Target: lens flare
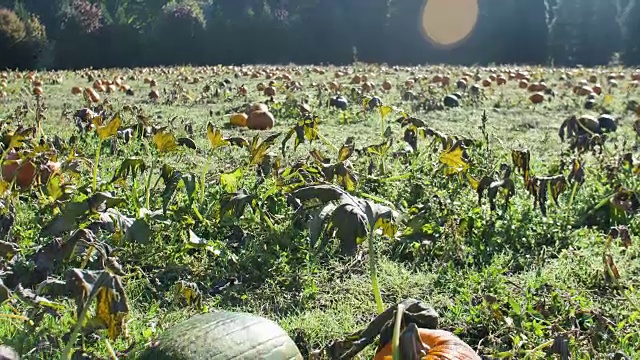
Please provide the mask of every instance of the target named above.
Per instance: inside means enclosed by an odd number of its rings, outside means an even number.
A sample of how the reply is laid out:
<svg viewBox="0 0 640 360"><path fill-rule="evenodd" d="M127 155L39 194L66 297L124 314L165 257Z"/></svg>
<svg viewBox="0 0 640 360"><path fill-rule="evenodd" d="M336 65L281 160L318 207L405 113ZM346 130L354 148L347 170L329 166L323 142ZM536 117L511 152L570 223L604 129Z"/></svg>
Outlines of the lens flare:
<svg viewBox="0 0 640 360"><path fill-rule="evenodd" d="M434 43L443 46L454 46L467 38L472 32L477 21L479 9L477 0L427 0L422 15L422 28L427 37Z"/></svg>

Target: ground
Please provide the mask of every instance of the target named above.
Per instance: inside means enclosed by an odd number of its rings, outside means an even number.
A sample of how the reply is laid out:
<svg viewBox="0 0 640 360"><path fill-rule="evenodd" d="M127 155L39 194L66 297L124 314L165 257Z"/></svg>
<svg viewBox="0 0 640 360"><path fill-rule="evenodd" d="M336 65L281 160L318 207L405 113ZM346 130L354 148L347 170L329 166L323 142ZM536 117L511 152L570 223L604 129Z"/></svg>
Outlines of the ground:
<svg viewBox="0 0 640 360"><path fill-rule="evenodd" d="M623 153L635 154L638 87L632 69L466 68L439 66L399 68L359 64L347 67L273 66L125 69L110 69L4 74L0 102L5 148L13 146L33 162L63 162L57 182L10 190L3 182L3 218L15 217L3 245L14 244L11 251L1 250L0 278L11 292L0 306L0 341L14 348L26 359L61 358L76 323L78 300L90 296L69 284L100 285L117 295L120 282L126 295L126 335L121 322L105 323L99 309L118 317L113 301L96 295L97 308L71 348L92 358L127 355L132 359L169 326L192 315L216 309L251 312L274 320L290 334L304 355L365 327L377 315L366 239L354 252L342 253L339 240L332 236L326 247L312 246L306 221L295 213L287 195L296 187L329 183L347 188L353 195L394 209L396 232L372 234L377 261L377 272L384 308L413 297L436 309L440 328L453 332L482 355L495 358L548 358L565 339L571 358L609 359L615 353L633 358L640 356L639 246L633 236L639 229L637 196L639 165L622 161ZM618 131L608 134L603 149L574 150L557 135L562 122L574 115L611 113L616 119ZM266 102L277 121L272 129L260 131L229 125L230 114L243 111L253 102ZM121 130L144 121L168 142L192 139L197 149L160 145L160 137L112 142L115 117ZM106 109L102 120L94 120L103 132L80 133L75 124L75 111L100 104ZM70 93L73 86L93 88L97 80L117 81L134 91L98 92L101 101L93 104L84 96ZM214 140L216 130L233 142L281 133L265 154ZM70 203L86 203L97 190L119 199L116 206L97 206L69 221ZM357 178L357 184L323 176L320 165L309 152L318 149L328 161ZM88 231L72 252L49 250L46 263L35 255L53 241L70 242L79 228ZM282 140L305 116L299 108L304 101L310 111L300 144L294 151L295 132L284 150ZM535 105L521 82L539 85L545 101ZM55 294L38 285L46 278L75 289ZM97 284L85 274L107 268L111 286ZM345 112L327 105L338 92L350 101ZM24 136L24 144L12 143L17 125L37 128ZM351 136L355 150L345 163L338 152ZM513 150L529 149L531 165L513 160ZM406 129L418 133L416 150L407 150ZM443 106L444 96L459 93L459 107ZM257 88L274 80L275 95L272 99ZM37 292L39 299L15 288L18 283ZM487 187L480 204L475 187ZM75 269L84 275L83 282L69 275ZM533 197L525 186L539 181ZM534 201L534 196L546 204L546 215ZM513 184L514 195L505 201L508 184ZM497 193L495 210L486 194ZM583 170L584 182L575 181L576 170ZM369 359L375 350L372 346L360 355ZM32 95L40 80L43 96ZM486 176L494 179L483 185L474 182ZM584 109L589 95L594 99L592 109ZM382 106L370 104L373 96L380 97ZM466 78L467 88L457 88L461 78ZM355 231L350 217L346 232ZM506 164L511 175L501 179ZM157 89L157 99L150 98L151 89ZM358 84L354 76L368 76ZM95 191L92 171L97 168ZM588 133L588 140L602 138Z"/></svg>

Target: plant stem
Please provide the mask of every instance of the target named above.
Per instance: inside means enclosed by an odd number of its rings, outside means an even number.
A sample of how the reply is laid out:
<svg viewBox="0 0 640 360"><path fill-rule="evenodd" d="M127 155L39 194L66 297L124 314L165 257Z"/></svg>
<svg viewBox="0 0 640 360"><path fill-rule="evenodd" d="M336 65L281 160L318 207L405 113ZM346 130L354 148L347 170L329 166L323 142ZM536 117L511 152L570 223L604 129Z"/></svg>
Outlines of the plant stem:
<svg viewBox="0 0 640 360"><path fill-rule="evenodd" d="M376 261L375 252L373 241L373 230L369 233L368 240L369 264L372 284L372 289L376 303L378 313L380 314L384 312L384 309L377 277Z"/></svg>
<svg viewBox="0 0 640 360"><path fill-rule="evenodd" d="M336 153L339 152L339 149L333 144L325 137L318 132L316 132L317 136L326 144L332 148Z"/></svg>
<svg viewBox="0 0 640 360"><path fill-rule="evenodd" d="M146 187L145 192L146 190L145 203L145 207L150 210L150 203L151 183L152 177L154 168L155 168L156 163L156 159L154 159L152 163L151 167L149 170Z"/></svg>
<svg viewBox="0 0 640 360"><path fill-rule="evenodd" d="M98 147L96 151L95 160L93 167L93 191L97 193L97 178L98 166L100 155L102 144L102 140L100 140L98 144Z"/></svg>
<svg viewBox="0 0 640 360"><path fill-rule="evenodd" d="M550 340L542 344L527 352L524 358L524 359L528 359L530 358L538 352L545 348L553 345L554 341L555 340Z"/></svg>
<svg viewBox="0 0 640 360"><path fill-rule="evenodd" d="M572 208L572 206L574 199L575 194L578 186L578 181L574 182L573 187L571 194L569 203L568 208Z"/></svg>
<svg viewBox="0 0 640 360"><path fill-rule="evenodd" d="M200 182L200 201L201 207L204 203L205 191L205 177L207 173L211 163L211 159L207 158L206 162L201 175Z"/></svg>
<svg viewBox="0 0 640 360"><path fill-rule="evenodd" d="M392 341L392 360L401 360L400 353L399 343L403 313L405 309L404 304L399 304L397 308Z"/></svg>
<svg viewBox="0 0 640 360"><path fill-rule="evenodd" d="M105 347L106 346L110 356L112 360L118 360L118 358L113 348L110 343L109 339L106 336L104 339L105 343Z"/></svg>

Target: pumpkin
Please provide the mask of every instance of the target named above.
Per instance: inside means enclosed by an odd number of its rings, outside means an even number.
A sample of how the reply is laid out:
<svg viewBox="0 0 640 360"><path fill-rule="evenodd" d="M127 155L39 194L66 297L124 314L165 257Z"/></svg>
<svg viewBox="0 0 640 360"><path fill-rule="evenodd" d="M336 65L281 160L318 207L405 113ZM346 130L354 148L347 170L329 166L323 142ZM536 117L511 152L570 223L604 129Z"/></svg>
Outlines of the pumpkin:
<svg viewBox="0 0 640 360"><path fill-rule="evenodd" d="M351 84L360 84L362 81L362 77L359 75L354 75L354 76L351 81Z"/></svg>
<svg viewBox="0 0 640 360"><path fill-rule="evenodd" d="M154 79L152 79L149 84L151 88L152 87L157 87L158 84L156 80Z"/></svg>
<svg viewBox="0 0 640 360"><path fill-rule="evenodd" d="M438 74L437 74L433 76L432 81L434 83L441 83L442 81L442 76Z"/></svg>
<svg viewBox="0 0 640 360"><path fill-rule="evenodd" d="M543 93L539 92L532 94L529 98L530 101L535 104L538 104L543 102L545 98Z"/></svg>
<svg viewBox="0 0 640 360"><path fill-rule="evenodd" d="M230 118L230 124L236 126L242 127L246 127L247 126L247 122L248 116L244 113L235 113L237 114L232 114Z"/></svg>
<svg viewBox="0 0 640 360"><path fill-rule="evenodd" d="M264 83L258 83L256 86L257 90L260 91L264 91L266 87Z"/></svg>
<svg viewBox="0 0 640 360"><path fill-rule="evenodd" d="M489 78L492 82L497 80L497 76L495 74L491 74L490 73Z"/></svg>
<svg viewBox="0 0 640 360"><path fill-rule="evenodd" d="M590 76L588 81L591 83L597 83L598 79L598 77L594 74Z"/></svg>
<svg viewBox="0 0 640 360"><path fill-rule="evenodd" d="M528 81L527 81L523 79L519 81L519 88L522 89L526 89L530 86L529 85Z"/></svg>
<svg viewBox="0 0 640 360"><path fill-rule="evenodd" d="M450 77L445 75L446 76L443 76L441 83L444 86L448 86L450 83Z"/></svg>
<svg viewBox="0 0 640 360"><path fill-rule="evenodd" d="M92 85L93 88L97 90L102 86L102 81L100 80L95 80Z"/></svg>
<svg viewBox="0 0 640 360"><path fill-rule="evenodd" d="M249 105L246 111L245 112L249 114L255 111L269 111L269 109L267 105L263 103L254 103L250 105Z"/></svg>
<svg viewBox="0 0 640 360"><path fill-rule="evenodd" d="M276 95L276 91L275 87L271 86L269 86L264 89L264 95L267 96L274 96Z"/></svg>
<svg viewBox="0 0 640 360"><path fill-rule="evenodd" d="M36 87L42 87L43 84L42 81L38 80L34 80L32 83L33 86Z"/></svg>
<svg viewBox="0 0 640 360"><path fill-rule="evenodd" d="M456 86L457 88L462 90L466 89L467 85L468 85L466 80L464 79L459 79L456 84Z"/></svg>
<svg viewBox="0 0 640 360"><path fill-rule="evenodd" d="M39 96L43 95L43 91L42 87L37 86L33 88L33 94Z"/></svg>
<svg viewBox="0 0 640 360"><path fill-rule="evenodd" d="M92 102L96 103L100 101L100 97L94 89L86 87L84 91L87 96Z"/></svg>
<svg viewBox="0 0 640 360"><path fill-rule="evenodd" d="M415 81L412 79L407 79L405 82L405 87L408 88L412 88L414 85Z"/></svg>
<svg viewBox="0 0 640 360"><path fill-rule="evenodd" d="M258 130L267 130L272 128L275 124L275 118L271 112L267 111L257 110L259 111L254 111L249 114L246 124L249 129Z"/></svg>
<svg viewBox="0 0 640 360"><path fill-rule="evenodd" d="M595 94L600 95L602 94L602 88L599 84L595 84L592 88L592 90Z"/></svg>
<svg viewBox="0 0 640 360"><path fill-rule="evenodd" d="M16 151L12 151L7 154L5 162L2 166L2 177L4 181L11 182L15 180L16 185L23 189L29 187L33 182L35 180L36 172L35 164L30 161L24 162Z"/></svg>
<svg viewBox="0 0 640 360"><path fill-rule="evenodd" d="M499 76L496 81L498 85L505 85L507 83L507 79L502 76Z"/></svg>
<svg viewBox="0 0 640 360"><path fill-rule="evenodd" d="M150 95L148 95L150 99L155 100L159 99L159 94L157 90L153 90L148 94Z"/></svg>
<svg viewBox="0 0 640 360"><path fill-rule="evenodd" d="M238 93L243 96L246 96L248 94L248 90L245 85L241 85L238 89Z"/></svg>
<svg viewBox="0 0 640 360"><path fill-rule="evenodd" d="M479 360L481 359L474 350L455 335L447 331L441 330L424 329L420 328L418 332L424 347L429 349L427 355L421 358L424 360ZM388 343L375 354L374 360L392 360L392 344Z"/></svg>
<svg viewBox="0 0 640 360"><path fill-rule="evenodd" d="M384 90L388 91L392 89L392 83L387 80L383 82L382 87Z"/></svg>
<svg viewBox="0 0 640 360"><path fill-rule="evenodd" d="M267 359L302 360L303 358L293 341L283 329L273 321L251 314L222 311L198 315L169 328L163 333L149 350L142 354L141 359L174 360L196 360L214 358L220 360L243 359Z"/></svg>
<svg viewBox="0 0 640 360"><path fill-rule="evenodd" d="M490 87L492 83L491 79L487 78L482 80L482 85L485 87Z"/></svg>
<svg viewBox="0 0 640 360"><path fill-rule="evenodd" d="M73 88L72 86L71 93L74 95L78 95L82 93L82 88L78 87L79 86L74 86Z"/></svg>
<svg viewBox="0 0 640 360"><path fill-rule="evenodd" d="M635 72L631 75L631 79L635 81L640 81L640 72Z"/></svg>
<svg viewBox="0 0 640 360"><path fill-rule="evenodd" d="M593 93L593 89L591 87L587 86L581 86L577 88L574 88L574 92L578 95L581 96L585 96L589 95Z"/></svg>

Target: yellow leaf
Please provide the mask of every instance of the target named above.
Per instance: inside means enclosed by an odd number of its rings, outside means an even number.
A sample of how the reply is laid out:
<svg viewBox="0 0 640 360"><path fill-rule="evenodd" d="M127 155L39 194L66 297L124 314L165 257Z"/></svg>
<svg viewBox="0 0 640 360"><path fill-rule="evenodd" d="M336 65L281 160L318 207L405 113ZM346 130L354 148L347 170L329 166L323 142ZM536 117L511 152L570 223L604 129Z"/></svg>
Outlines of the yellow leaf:
<svg viewBox="0 0 640 360"><path fill-rule="evenodd" d="M222 134L220 130L214 128L213 124L209 123L208 122L207 129L207 137L213 149L214 149L227 145L229 142L225 139L224 139Z"/></svg>
<svg viewBox="0 0 640 360"><path fill-rule="evenodd" d="M115 340L120 334L124 332L125 326L124 318L127 314L123 312L114 311L115 303L116 303L115 298L116 294L113 290L106 287L102 287L98 291L96 299L97 303L96 308L96 317L100 319L107 329L107 334L110 339Z"/></svg>
<svg viewBox="0 0 640 360"><path fill-rule="evenodd" d="M385 105L381 107L380 108L380 113L382 118L385 119L389 113L393 112L393 108L391 106Z"/></svg>
<svg viewBox="0 0 640 360"><path fill-rule="evenodd" d="M604 105L609 105L613 100L613 96L609 94L608 94L604 97L603 102Z"/></svg>
<svg viewBox="0 0 640 360"><path fill-rule="evenodd" d="M469 172L466 172L466 176L469 183L474 190L477 190L479 186L479 181L472 176L471 175Z"/></svg>
<svg viewBox="0 0 640 360"><path fill-rule="evenodd" d="M389 219L381 217L376 221L374 228L375 229L382 229L382 233L386 236L391 238L392 237L396 234L397 230L397 225Z"/></svg>
<svg viewBox="0 0 640 360"><path fill-rule="evenodd" d="M11 184L8 182L4 180L0 180L0 196L4 196L9 190L11 188Z"/></svg>
<svg viewBox="0 0 640 360"><path fill-rule="evenodd" d="M176 139L172 133L168 133L158 132L153 137L153 141L157 148L159 152L168 152L176 149L178 145Z"/></svg>
<svg viewBox="0 0 640 360"><path fill-rule="evenodd" d="M53 200L56 200L60 198L64 193L62 188L61 185L62 180L60 175L55 176L51 176L46 186L48 196Z"/></svg>
<svg viewBox="0 0 640 360"><path fill-rule="evenodd" d="M449 149L441 153L439 161L449 167L446 171L448 174L460 172L467 170L469 166L464 150L459 142L458 142Z"/></svg>
<svg viewBox="0 0 640 360"><path fill-rule="evenodd" d="M96 126L96 130L100 139L105 140L112 136L116 135L118 130L121 125L121 118L118 112L114 117L108 124L102 126L101 122L102 118L101 117L97 117L92 120L93 124Z"/></svg>

